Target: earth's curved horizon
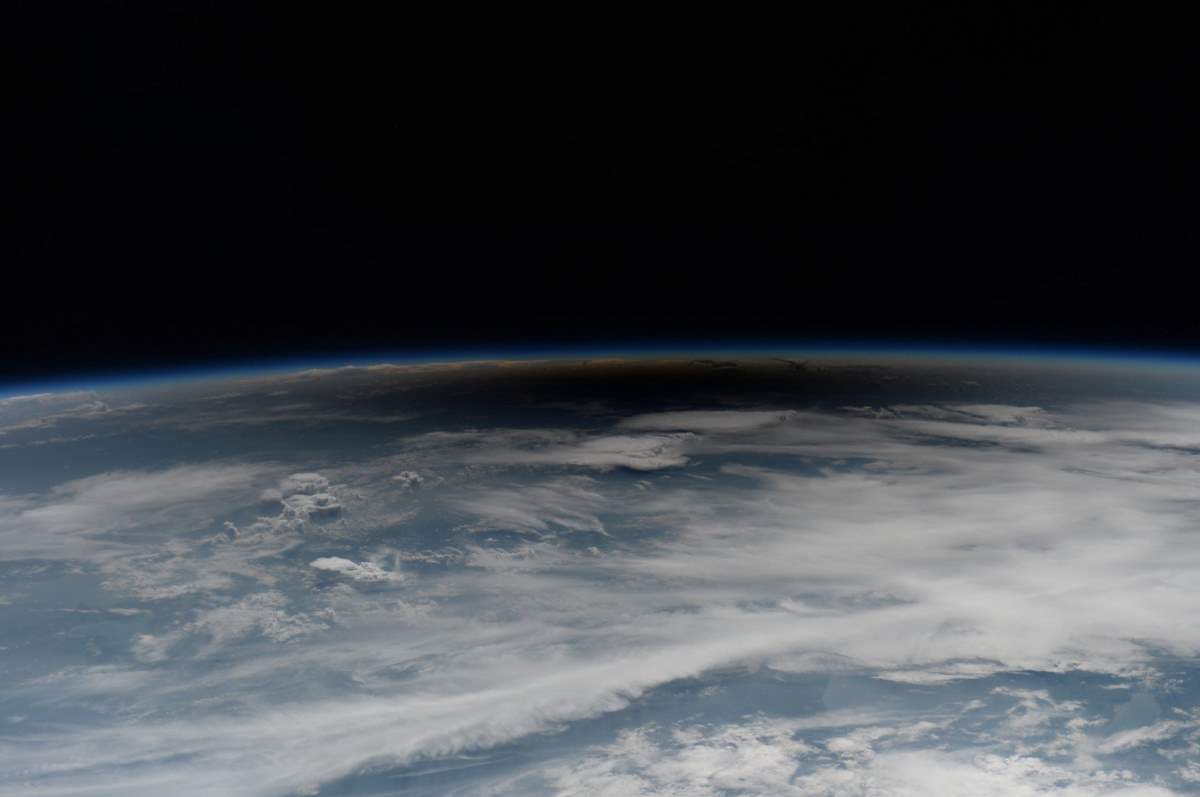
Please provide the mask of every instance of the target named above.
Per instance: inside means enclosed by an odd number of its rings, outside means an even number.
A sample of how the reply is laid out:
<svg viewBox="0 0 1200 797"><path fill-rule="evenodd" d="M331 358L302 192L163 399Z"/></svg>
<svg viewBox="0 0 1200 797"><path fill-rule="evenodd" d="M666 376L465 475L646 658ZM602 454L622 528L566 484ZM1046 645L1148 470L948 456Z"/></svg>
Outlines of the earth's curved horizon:
<svg viewBox="0 0 1200 797"><path fill-rule="evenodd" d="M847 346L797 352L708 350L465 361L240 367L231 372L100 377L0 398L0 795L670 795L1171 797L1200 791L1200 363L1168 354L959 349L866 350Z"/></svg>
<svg viewBox="0 0 1200 797"><path fill-rule="evenodd" d="M1056 344L973 341L958 343L912 341L891 343L843 341L812 342L804 341L793 344L766 343L714 344L679 342L667 344L567 344L555 347L503 345L489 348L462 346L355 353L351 350L319 356L280 355L192 362L183 366L139 365L98 367L82 376L57 374L0 380L0 399L73 390L146 388L176 384L266 377L305 372L384 367L399 368L460 367L467 365L560 365L591 361L641 363L718 359L744 361L783 360L849 363L1002 364L1031 367L1082 366L1108 368L1135 367L1139 368L1200 369L1200 355L1187 350L1157 346Z"/></svg>

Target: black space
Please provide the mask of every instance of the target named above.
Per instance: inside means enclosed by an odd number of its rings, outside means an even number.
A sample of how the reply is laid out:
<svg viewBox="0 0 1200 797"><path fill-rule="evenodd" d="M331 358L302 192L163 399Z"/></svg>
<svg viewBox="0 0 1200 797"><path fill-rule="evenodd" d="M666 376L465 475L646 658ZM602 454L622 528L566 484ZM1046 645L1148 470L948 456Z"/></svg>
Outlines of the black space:
<svg viewBox="0 0 1200 797"><path fill-rule="evenodd" d="M452 7L436 18L401 5L161 2L9 4L0 26L9 92L5 104L1 380L263 358L414 349L612 342L840 339L1121 345L1200 350L1196 305L1197 55L1189 25L1126 5L1119 15L1059 3L1039 12L1000 4L963 4L955 10L882 11L895 4L845 4L837 16L721 10L653 16L635 6L572 6L572 13Z"/></svg>

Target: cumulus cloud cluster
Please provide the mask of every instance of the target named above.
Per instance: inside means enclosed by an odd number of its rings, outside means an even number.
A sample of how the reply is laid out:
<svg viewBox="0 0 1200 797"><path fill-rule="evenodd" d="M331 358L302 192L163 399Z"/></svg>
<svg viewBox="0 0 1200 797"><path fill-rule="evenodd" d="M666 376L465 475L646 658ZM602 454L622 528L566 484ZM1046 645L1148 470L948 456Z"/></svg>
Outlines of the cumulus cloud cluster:
<svg viewBox="0 0 1200 797"><path fill-rule="evenodd" d="M133 651L135 656L144 662L159 662L166 659L174 646L187 639L198 635L204 637L205 643L193 654L198 657L205 657L235 641L255 633L277 642L282 642L327 628L319 619L286 611L288 598L278 591L265 591L252 594L238 601L225 605L203 610L190 622L162 635L140 634L134 640Z"/></svg>
<svg viewBox="0 0 1200 797"><path fill-rule="evenodd" d="M547 768L547 785L530 786L525 793L547 792L567 797L670 794L691 797L721 797L730 793L750 797L868 797L932 795L959 797L1170 797L1179 793L1156 784L1140 782L1130 770L1087 770L1049 763L1039 757L930 749L891 749L927 738L937 727L927 722L904 727L869 727L813 745L794 738L805 722L760 718L719 727L677 727L668 737L655 739L650 728L623 733L616 743L596 749L578 761Z"/></svg>
<svg viewBox="0 0 1200 797"><path fill-rule="evenodd" d="M354 581L370 583L384 582L399 578L399 574L386 571L376 564L369 562L356 562L340 557L321 557L310 562L310 566L318 570L342 575Z"/></svg>

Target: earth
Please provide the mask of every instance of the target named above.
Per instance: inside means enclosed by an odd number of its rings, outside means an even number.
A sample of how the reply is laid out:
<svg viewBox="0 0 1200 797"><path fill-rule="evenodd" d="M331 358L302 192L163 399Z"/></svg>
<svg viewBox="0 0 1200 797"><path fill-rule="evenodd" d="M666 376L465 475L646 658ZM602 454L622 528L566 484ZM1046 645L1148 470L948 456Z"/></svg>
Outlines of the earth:
<svg viewBox="0 0 1200 797"><path fill-rule="evenodd" d="M641 795L1166 797L1200 792L1200 367L1162 358L847 352L800 356L612 358L360 365L106 382L0 399L0 795Z"/></svg>

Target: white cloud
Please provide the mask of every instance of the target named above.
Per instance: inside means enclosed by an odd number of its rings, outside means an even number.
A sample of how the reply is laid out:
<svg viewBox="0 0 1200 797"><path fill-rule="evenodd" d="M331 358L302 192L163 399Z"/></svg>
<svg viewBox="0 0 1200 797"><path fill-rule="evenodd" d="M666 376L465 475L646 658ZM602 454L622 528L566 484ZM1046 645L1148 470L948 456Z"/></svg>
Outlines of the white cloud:
<svg viewBox="0 0 1200 797"><path fill-rule="evenodd" d="M546 775L553 793L562 797L575 797L665 794L686 797L716 797L729 793L749 795L786 794L801 758L815 751L810 745L792 738L796 725L787 721L761 718L745 724L715 728L691 727L677 729L663 741L656 741L648 728L622 733L616 742L571 765L549 769Z"/></svg>
<svg viewBox="0 0 1200 797"><path fill-rule="evenodd" d="M159 471L116 470L62 483L43 494L0 498L0 558L18 558L35 556L68 557L96 547L90 539L95 534L121 529L156 527L163 529L164 536L210 521L212 511L249 502L263 480L278 471L276 466L235 463L210 463L178 466Z"/></svg>
<svg viewBox="0 0 1200 797"><path fill-rule="evenodd" d="M310 566L316 569L339 574L356 581L371 583L379 583L398 579L400 574L386 571L374 563L368 562L356 562L340 557L322 557L309 562Z"/></svg>
<svg viewBox="0 0 1200 797"><path fill-rule="evenodd" d="M473 517L470 527L477 531L502 530L543 533L556 529L568 531L607 533L597 513L606 503L606 499L597 489L597 482L586 477L568 477L537 485L465 491L447 501L452 507Z"/></svg>
<svg viewBox="0 0 1200 797"><path fill-rule="evenodd" d="M292 533L304 528L313 520L336 520L344 506L340 493L340 486L331 484L328 478L318 473L296 473L283 478L277 486L266 489L259 496L260 500L269 503L278 502L281 506L278 514L261 516L246 530L252 535L279 535Z"/></svg>
<svg viewBox="0 0 1200 797"><path fill-rule="evenodd" d="M1148 744L1159 742L1172 738L1187 730L1200 727L1200 721L1164 720L1151 724L1117 732L1106 737L1096 745L1096 752L1103 754L1111 754L1125 751Z"/></svg>
<svg viewBox="0 0 1200 797"><path fill-rule="evenodd" d="M625 468L642 471L650 471L687 465L688 459L685 452L694 435L686 433L675 433L632 435L609 435L594 437L582 437L569 443L561 443L526 449L510 448L486 448L466 456L464 461L479 463L509 464L565 465L607 470L614 468Z"/></svg>
<svg viewBox="0 0 1200 797"><path fill-rule="evenodd" d="M955 661L915 670L894 669L876 673L874 677L883 680L919 685L931 685L969 679L984 678L1006 670L1003 665L995 662L977 661Z"/></svg>
<svg viewBox="0 0 1200 797"><path fill-rule="evenodd" d="M145 662L159 662L168 658L175 646L190 638L201 637L205 642L195 655L201 657L210 655L232 642L256 633L274 642L285 642L329 627L319 619L300 613L290 613L286 610L288 598L277 590L251 594L229 604L200 611L192 621L163 635L140 634L134 639L133 654Z"/></svg>
<svg viewBox="0 0 1200 797"><path fill-rule="evenodd" d="M595 748L578 760L545 768L546 791L563 797L676 795L680 797L719 797L734 794L750 797L986 797L1171 797L1177 793L1160 785L1141 782L1126 770L1081 769L1055 765L1037 757L923 750L878 750L880 744L910 744L936 731L936 725L922 722L912 726L867 728L828 740L823 747L840 759L832 764L819 747L793 737L802 722L761 719L719 727L689 726L667 734L650 727L622 733L614 744ZM512 785L524 785L528 793L538 793L535 777L526 776Z"/></svg>
<svg viewBox="0 0 1200 797"><path fill-rule="evenodd" d="M687 411L652 413L629 417L618 423L618 428L639 431L654 430L677 431L688 431L704 433L733 433L764 428L789 421L798 415L794 410L712 410L708 411Z"/></svg>
<svg viewBox="0 0 1200 797"><path fill-rule="evenodd" d="M95 417L108 411L108 405L93 391L75 391L71 392L34 394L0 399L0 436L15 431L57 426L62 421Z"/></svg>
<svg viewBox="0 0 1200 797"><path fill-rule="evenodd" d="M1010 687L996 687L991 693L1012 699L1016 703L1006 711L1006 730L1017 735L1024 735L1038 731L1053 720L1071 716L1082 710L1083 704L1078 701L1055 701L1046 689L1022 689Z"/></svg>
<svg viewBox="0 0 1200 797"><path fill-rule="evenodd" d="M1182 780L1189 783L1200 783L1200 762L1190 761L1176 770L1176 774Z"/></svg>
<svg viewBox="0 0 1200 797"><path fill-rule="evenodd" d="M495 430L484 432L429 433L410 439L408 445L411 451L423 451L427 459L435 462L462 464L573 466L605 471L620 468L647 471L684 466L688 463L687 449L698 437L690 432L646 434L608 434L586 435L567 430L533 429L529 430Z"/></svg>
<svg viewBox="0 0 1200 797"><path fill-rule="evenodd" d="M329 479L318 473L294 473L282 480L279 488L284 495L301 494L313 494L326 492L329 486Z"/></svg>
<svg viewBox="0 0 1200 797"><path fill-rule="evenodd" d="M393 480L400 483L402 487L411 488L419 486L425 482L425 478L420 473L410 470L403 470L392 477Z"/></svg>
<svg viewBox="0 0 1200 797"><path fill-rule="evenodd" d="M825 767L797 778L789 789L776 793L801 797L872 797L876 795L960 797L1170 797L1177 793L1161 786L1137 782L1129 772L1081 772L1067 767L1057 766L1035 757L986 755L966 756L932 750L882 753L870 758L864 766L849 768Z"/></svg>
<svg viewBox="0 0 1200 797"><path fill-rule="evenodd" d="M147 404L101 397L91 390L12 397L0 400L0 438L10 437L13 441L0 444L0 449L15 449L31 446L40 446L94 439L106 428L110 434L121 419L138 417L151 407ZM64 428L72 429L75 433L61 433Z"/></svg>
<svg viewBox="0 0 1200 797"><path fill-rule="evenodd" d="M877 747L881 744L910 743L936 733L945 727L947 723L922 720L907 726L896 727L878 726L870 726L859 728L846 735L829 738L824 744L825 749L843 760L857 763L875 756Z"/></svg>

